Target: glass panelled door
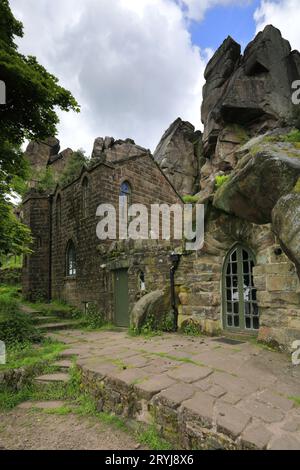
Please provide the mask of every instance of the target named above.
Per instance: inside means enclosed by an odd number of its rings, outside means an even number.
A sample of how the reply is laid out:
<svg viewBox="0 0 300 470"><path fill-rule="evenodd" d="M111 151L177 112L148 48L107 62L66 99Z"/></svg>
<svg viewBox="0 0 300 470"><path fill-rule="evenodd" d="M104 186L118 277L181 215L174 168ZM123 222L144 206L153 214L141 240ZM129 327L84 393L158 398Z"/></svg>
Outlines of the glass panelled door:
<svg viewBox="0 0 300 470"><path fill-rule="evenodd" d="M230 329L251 331L259 329L259 314L257 302L257 291L254 285L253 274L253 269L255 265L255 259L252 253L246 248L240 245L236 245L228 254L225 262L223 276L223 323L225 328Z"/></svg>

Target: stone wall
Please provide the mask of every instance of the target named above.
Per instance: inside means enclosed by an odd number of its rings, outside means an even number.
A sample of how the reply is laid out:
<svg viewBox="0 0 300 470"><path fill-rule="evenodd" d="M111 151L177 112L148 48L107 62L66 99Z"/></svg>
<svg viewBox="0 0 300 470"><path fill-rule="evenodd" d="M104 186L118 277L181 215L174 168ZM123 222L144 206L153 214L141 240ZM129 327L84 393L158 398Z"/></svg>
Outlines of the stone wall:
<svg viewBox="0 0 300 470"><path fill-rule="evenodd" d="M29 226L31 229L33 239L33 243L31 248L33 252L31 255L24 255L22 274L22 279L23 295L28 299L33 300L43 298L49 299L50 291L50 254L49 250L51 233L50 230L50 200L48 196L41 194L32 189L24 201L22 211L22 222Z"/></svg>
<svg viewBox="0 0 300 470"><path fill-rule="evenodd" d="M123 181L128 181L132 187L131 203L143 203L147 206L154 203L181 203L180 199L150 155L138 156L116 162L114 165L102 163L84 172L79 179L70 185L56 192L53 199L52 214L53 227L52 248L52 298L60 298L82 309L85 302L91 302L97 304L100 310L106 314L109 320L113 321L114 300L113 289L114 270L122 268L129 268L129 302L132 307L139 294L139 272L144 270L146 277L146 284L150 290L157 284L164 286L169 268L166 259L170 252L170 247L168 243L161 248L156 242L149 245L144 241L126 244L98 240L96 233L96 227L100 219L96 217L97 207L102 203L110 203L117 207L120 190L120 186ZM69 240L73 241L76 249L77 259L77 277L67 277L66 272L66 250ZM82 185L85 178L88 178L88 203L85 217L83 213L83 192ZM57 198L59 194L61 199L61 223L58 227L57 208Z"/></svg>
<svg viewBox="0 0 300 470"><path fill-rule="evenodd" d="M260 314L260 322L259 339L290 351L293 340L300 338L300 294L299 283L295 267L279 248L276 238L269 225L259 226L225 214L212 211L206 219L205 245L199 253L185 253L182 257L180 265L176 275L176 283L179 302L179 321L180 325L191 318L197 320L206 334L217 334L223 329L222 312L222 280L223 263L228 252L236 243L240 243L250 248L256 256L256 266L254 270L254 282L257 289L257 297Z"/></svg>

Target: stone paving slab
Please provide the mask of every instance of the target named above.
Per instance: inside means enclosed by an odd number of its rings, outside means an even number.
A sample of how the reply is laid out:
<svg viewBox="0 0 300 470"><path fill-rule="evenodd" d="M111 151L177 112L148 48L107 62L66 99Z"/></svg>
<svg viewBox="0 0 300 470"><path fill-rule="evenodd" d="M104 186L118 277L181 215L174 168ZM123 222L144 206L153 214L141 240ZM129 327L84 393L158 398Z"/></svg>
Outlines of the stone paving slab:
<svg viewBox="0 0 300 470"><path fill-rule="evenodd" d="M209 338L191 338L173 334L148 339L129 337L126 332L83 332L65 330L56 335L61 342L65 338L69 348L60 355L65 359L77 355L77 365L81 369L84 386L94 393L96 386L99 397L98 408L142 421L154 418L166 436L184 448L215 448L253 449L300 448L300 409L292 399L300 396L300 367L292 366L290 358L282 354L264 350L247 342L237 346L219 344Z"/></svg>

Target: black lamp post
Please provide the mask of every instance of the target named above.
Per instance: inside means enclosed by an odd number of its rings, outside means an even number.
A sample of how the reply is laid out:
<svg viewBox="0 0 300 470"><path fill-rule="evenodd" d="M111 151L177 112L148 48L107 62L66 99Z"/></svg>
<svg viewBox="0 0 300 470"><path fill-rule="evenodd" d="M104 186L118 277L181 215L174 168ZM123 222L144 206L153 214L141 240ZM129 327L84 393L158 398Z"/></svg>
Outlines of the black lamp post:
<svg viewBox="0 0 300 470"><path fill-rule="evenodd" d="M171 295L171 304L174 317L174 331L178 331L178 311L176 303L175 282L175 273L179 265L180 259L181 259L181 255L177 253L173 252L172 252L170 256L170 259L172 264L170 270Z"/></svg>

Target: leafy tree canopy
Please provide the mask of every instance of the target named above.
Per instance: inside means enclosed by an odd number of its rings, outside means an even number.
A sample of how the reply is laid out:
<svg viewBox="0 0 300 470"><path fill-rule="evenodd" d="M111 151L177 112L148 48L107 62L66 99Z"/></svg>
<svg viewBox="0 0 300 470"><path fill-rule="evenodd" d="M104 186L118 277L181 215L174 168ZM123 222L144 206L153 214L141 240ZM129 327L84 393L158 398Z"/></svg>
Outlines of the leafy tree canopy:
<svg viewBox="0 0 300 470"><path fill-rule="evenodd" d="M25 139L32 140L43 140L56 134L58 121L57 109L79 112L79 107L71 92L60 86L56 77L51 74L32 56L25 56L20 53L14 39L23 37L23 26L13 15L8 0L0 0L0 79L6 84L6 105L0 105L0 200L1 226L16 223L16 227L20 228L19 222L15 219L11 212L11 207L5 196L21 185L21 179L26 177L28 171L20 149ZM12 230L0 232L1 241L0 252L13 248L18 251L18 246L22 246L28 242L26 236L21 240L21 232Z"/></svg>

